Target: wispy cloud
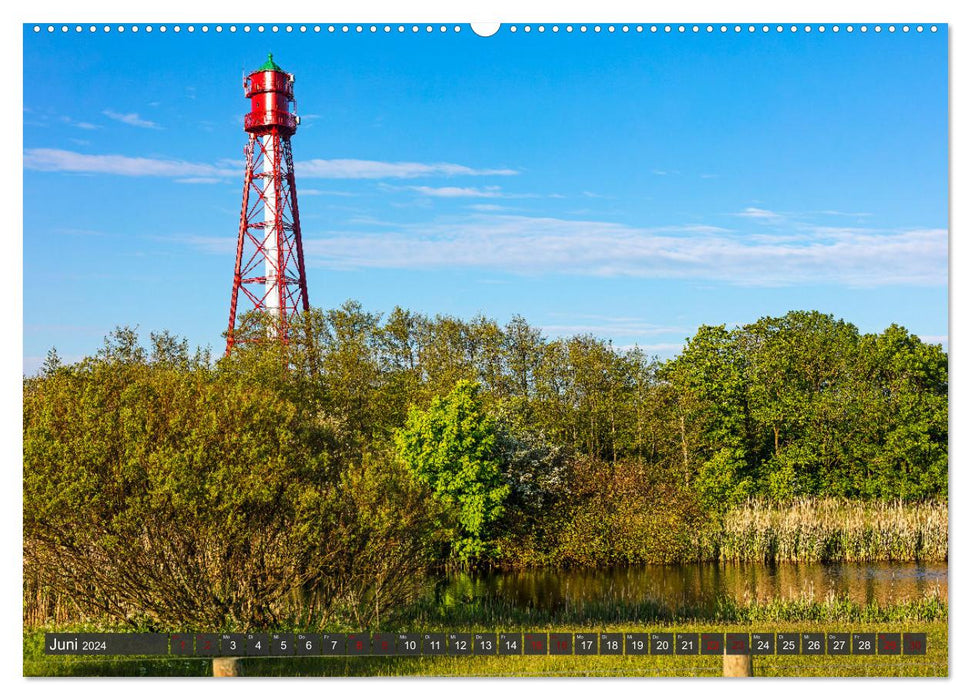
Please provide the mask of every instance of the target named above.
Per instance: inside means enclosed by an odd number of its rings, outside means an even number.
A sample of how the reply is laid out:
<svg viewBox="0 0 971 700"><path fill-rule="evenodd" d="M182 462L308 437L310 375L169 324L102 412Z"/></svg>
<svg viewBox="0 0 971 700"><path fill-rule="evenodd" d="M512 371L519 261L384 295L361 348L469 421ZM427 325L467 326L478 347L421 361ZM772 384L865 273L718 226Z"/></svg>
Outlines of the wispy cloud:
<svg viewBox="0 0 971 700"><path fill-rule="evenodd" d="M116 112L110 109L106 109L102 113L110 119L135 127L153 129L161 129L161 126L154 122L149 120L143 119L136 113L122 113Z"/></svg>
<svg viewBox="0 0 971 700"><path fill-rule="evenodd" d="M101 174L141 177L146 176L179 178L239 176L239 171L208 164L177 160L110 155L85 154L59 149L31 148L24 151L24 167L31 170Z"/></svg>
<svg viewBox="0 0 971 700"><path fill-rule="evenodd" d="M781 223L785 221L787 217L780 213L765 209L754 207L746 207L743 211L735 213L735 216L766 223Z"/></svg>
<svg viewBox="0 0 971 700"><path fill-rule="evenodd" d="M85 173L110 174L125 176L150 176L180 178L204 177L208 178L241 177L243 165L222 159L215 164L197 163L176 159L152 158L110 154L84 154L67 150L48 148L30 148L24 150L24 167L33 170ZM349 159L331 160L315 159L296 163L295 170L299 179L382 179L413 178L425 176L493 175L514 175L517 171L505 169L479 169L448 163L387 162Z"/></svg>
<svg viewBox="0 0 971 700"><path fill-rule="evenodd" d="M492 203L477 203L475 204L470 204L467 208L474 211L485 212L493 212L509 210L514 208Z"/></svg>
<svg viewBox="0 0 971 700"><path fill-rule="evenodd" d="M818 216L834 217L865 218L873 215L867 212L848 212L830 209L810 211L790 212L781 212L755 207L748 207L743 210L732 215L769 224L781 224L785 223L812 228L811 219Z"/></svg>
<svg viewBox="0 0 971 700"><path fill-rule="evenodd" d="M300 197L307 196L322 196L345 197L355 197L358 195L352 192L332 190L325 190L314 188L299 188L298 193Z"/></svg>
<svg viewBox="0 0 971 700"><path fill-rule="evenodd" d="M721 230L683 235L677 227L637 228L610 222L495 214L474 214L469 216L385 227L380 231L334 231L315 236L305 230L304 243L308 264L334 269L447 269L465 268L527 274L562 274L616 277L677 278L724 282L741 286L785 286L797 284L834 284L853 287L904 285L938 286L947 284L947 230L939 229L846 232L834 235L764 241ZM232 240L196 237L187 242L224 255L232 246Z"/></svg>
<svg viewBox="0 0 971 700"><path fill-rule="evenodd" d="M398 186L382 183L378 186L387 191L404 191L413 192L424 197L453 199L457 198L502 199L566 199L564 195L556 193L543 194L516 192L507 192L500 187L493 185L481 187L461 186ZM596 196L585 193L586 196Z"/></svg>
<svg viewBox="0 0 971 700"><path fill-rule="evenodd" d="M101 126L85 121L79 121L67 115L59 115L55 113L43 113L24 107L24 115L31 115L30 120L25 116L24 125L47 127L54 121L74 127L86 130L91 130L100 129Z"/></svg>
<svg viewBox="0 0 971 700"><path fill-rule="evenodd" d="M480 169L452 163L390 162L350 159L312 159L295 164L295 172L300 177L335 179L399 179L434 176L495 176L516 175L517 171L505 168L495 169Z"/></svg>
<svg viewBox="0 0 971 700"><path fill-rule="evenodd" d="M590 191L583 191L581 195L588 198L599 199L616 199L616 197L602 194Z"/></svg>
<svg viewBox="0 0 971 700"><path fill-rule="evenodd" d="M410 186L404 189L416 192L424 196L440 198L500 198L508 196L504 194L500 188L496 186L489 186L481 188L471 187L448 187Z"/></svg>
<svg viewBox="0 0 971 700"><path fill-rule="evenodd" d="M72 236L87 236L102 237L107 235L102 231L90 229L74 228L58 228L53 231L58 234Z"/></svg>
<svg viewBox="0 0 971 700"><path fill-rule="evenodd" d="M608 337L646 337L687 332L691 329L661 326L650 323L644 319L635 317L618 317L606 315L589 315L582 314L570 316L569 321L560 323L542 324L543 330L552 335L559 336L567 336L587 334Z"/></svg>

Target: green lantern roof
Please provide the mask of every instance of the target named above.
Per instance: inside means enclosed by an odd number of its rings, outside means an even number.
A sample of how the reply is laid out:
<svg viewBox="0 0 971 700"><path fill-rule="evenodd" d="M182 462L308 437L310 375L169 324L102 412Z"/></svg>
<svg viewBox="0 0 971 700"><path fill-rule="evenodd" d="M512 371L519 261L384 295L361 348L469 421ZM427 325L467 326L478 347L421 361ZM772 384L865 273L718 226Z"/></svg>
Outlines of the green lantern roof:
<svg viewBox="0 0 971 700"><path fill-rule="evenodd" d="M261 71L274 71L285 72L281 67L274 62L272 53L269 53L266 62L256 70Z"/></svg>

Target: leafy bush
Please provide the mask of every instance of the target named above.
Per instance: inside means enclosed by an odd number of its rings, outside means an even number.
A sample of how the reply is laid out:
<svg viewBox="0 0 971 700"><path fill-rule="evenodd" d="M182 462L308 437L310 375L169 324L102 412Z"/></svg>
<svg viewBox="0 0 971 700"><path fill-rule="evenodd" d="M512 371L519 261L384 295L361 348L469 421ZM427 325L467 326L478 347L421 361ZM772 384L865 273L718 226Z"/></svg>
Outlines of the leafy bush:
<svg viewBox="0 0 971 700"><path fill-rule="evenodd" d="M510 487L503 479L497 454L496 424L483 407L479 384L461 379L447 396L434 398L427 412L414 408L410 411L407 422L396 438L400 456L417 479L429 486L436 498L456 509L458 526L452 537L452 553L461 560L468 560L488 553L491 526L502 516Z"/></svg>
<svg viewBox="0 0 971 700"><path fill-rule="evenodd" d="M70 367L53 367L47 375L26 381L24 395L24 537L25 579L32 585L69 599L79 617L153 626L250 629L278 626L309 609L298 602L310 595L319 618L343 611L365 621L408 597L395 580L426 568L431 525L422 506L427 497L401 470L377 460L342 466L330 458L332 436L316 411L277 388L282 359L256 361L245 353L215 368L176 349L176 359L144 354L130 330L115 333L99 356Z"/></svg>
<svg viewBox="0 0 971 700"><path fill-rule="evenodd" d="M691 533L707 525L707 520L698 505L694 492L679 485L673 480L651 472L644 464L631 460L620 461L614 464L584 459L576 462L571 473L571 489L574 501L557 540L557 560L563 564L591 566L648 563L664 563L685 560L692 551Z"/></svg>

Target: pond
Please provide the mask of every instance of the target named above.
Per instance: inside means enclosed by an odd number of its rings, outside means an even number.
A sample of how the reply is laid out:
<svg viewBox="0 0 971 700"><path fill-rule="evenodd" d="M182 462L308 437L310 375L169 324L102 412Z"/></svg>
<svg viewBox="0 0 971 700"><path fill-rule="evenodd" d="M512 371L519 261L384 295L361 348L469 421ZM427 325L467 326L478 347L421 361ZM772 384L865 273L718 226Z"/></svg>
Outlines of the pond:
<svg viewBox="0 0 971 700"><path fill-rule="evenodd" d="M707 607L723 596L741 603L777 599L812 599L822 601L829 596L846 597L857 603L898 603L934 594L946 600L948 590L947 567L945 563L748 564L704 564L626 567L609 569L551 570L452 574L440 583L435 594L438 603L444 605L469 603L498 604L510 607L554 612L579 608L591 603L634 604L652 600L669 608L684 605Z"/></svg>

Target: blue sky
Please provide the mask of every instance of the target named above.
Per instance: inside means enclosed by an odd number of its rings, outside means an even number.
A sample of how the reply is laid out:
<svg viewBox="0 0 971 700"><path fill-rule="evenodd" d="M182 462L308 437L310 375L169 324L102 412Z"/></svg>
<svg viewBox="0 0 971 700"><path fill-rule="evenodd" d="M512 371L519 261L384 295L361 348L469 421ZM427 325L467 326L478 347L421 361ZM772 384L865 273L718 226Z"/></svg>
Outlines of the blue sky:
<svg viewBox="0 0 971 700"><path fill-rule="evenodd" d="M701 323L739 324L794 309L820 309L875 332L896 321L934 343L947 341L947 36L939 33L606 33L501 32L487 39L463 32L292 34L152 32L38 33L24 29L24 371L33 372L51 345L70 360L92 353L115 325L138 325L143 332L166 328L220 353L226 323L242 183L242 74L261 64L267 51L296 77L295 90L303 123L293 140L311 303L328 309L352 297L374 312L401 306L430 314L486 315L504 322L517 312L552 336L589 332L669 358Z"/></svg>

